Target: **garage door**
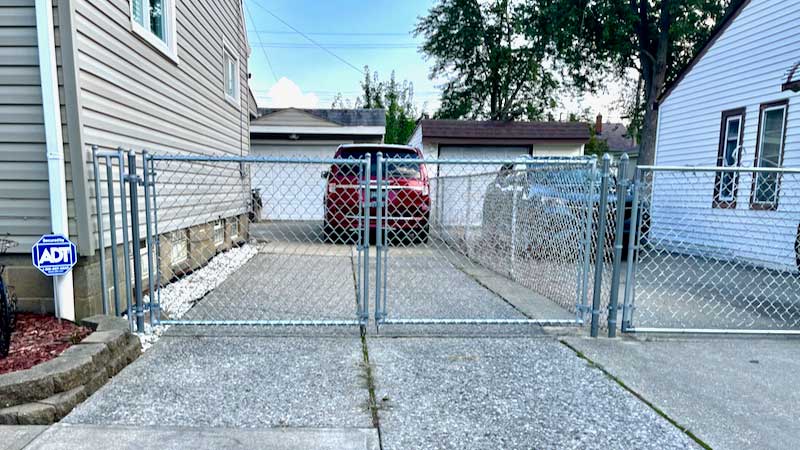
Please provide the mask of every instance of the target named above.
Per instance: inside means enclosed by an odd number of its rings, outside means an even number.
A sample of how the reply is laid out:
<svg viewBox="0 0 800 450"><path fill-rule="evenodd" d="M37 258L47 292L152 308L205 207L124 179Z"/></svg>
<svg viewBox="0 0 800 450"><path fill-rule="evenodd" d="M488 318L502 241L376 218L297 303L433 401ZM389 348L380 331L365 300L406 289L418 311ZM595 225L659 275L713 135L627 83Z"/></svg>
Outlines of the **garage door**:
<svg viewBox="0 0 800 450"><path fill-rule="evenodd" d="M489 183L494 180L490 177L461 177L468 174L483 173L500 169L498 165L452 165L442 164L437 168L433 168L440 176L440 182L447 185L440 190L438 199L443 206L439 219L444 225L464 226L462 225L477 226L481 223L483 206L485 193ZM439 160L456 159L483 160L512 160L518 157L531 154L529 147L519 146L483 146L479 147L449 146L440 146L439 153Z"/></svg>
<svg viewBox="0 0 800 450"><path fill-rule="evenodd" d="M263 206L261 220L280 220L295 221L322 220L324 212L323 205L325 182L321 177L321 172L328 169L325 165L316 164L298 165L279 165L273 164L261 165L255 164L253 168L252 180L253 188L260 189ZM329 159L333 157L339 144L300 144L294 145L258 143L252 142L250 155L260 157Z"/></svg>

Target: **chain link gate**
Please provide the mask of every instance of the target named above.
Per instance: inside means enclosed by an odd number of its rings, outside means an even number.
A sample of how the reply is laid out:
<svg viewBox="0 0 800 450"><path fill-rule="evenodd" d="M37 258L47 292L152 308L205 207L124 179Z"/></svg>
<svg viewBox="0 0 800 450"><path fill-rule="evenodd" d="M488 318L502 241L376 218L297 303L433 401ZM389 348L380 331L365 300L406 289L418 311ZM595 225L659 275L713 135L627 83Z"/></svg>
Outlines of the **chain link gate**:
<svg viewBox="0 0 800 450"><path fill-rule="evenodd" d="M406 158L385 158L379 152L377 163L377 271L375 320L378 324L395 325L503 324L580 325L589 310L589 296L597 297L590 276L599 254L605 255L604 233L598 233L596 221L603 198L599 193L599 174L594 157L533 157L511 160L413 160Z"/></svg>
<svg viewBox="0 0 800 450"><path fill-rule="evenodd" d="M151 310L159 312L160 323L170 325L367 326L369 311L369 253L370 230L368 226L370 159L302 159L280 158L177 156L145 154L147 227L148 259L156 270L149 292L154 293ZM329 226L334 219L339 226Z"/></svg>

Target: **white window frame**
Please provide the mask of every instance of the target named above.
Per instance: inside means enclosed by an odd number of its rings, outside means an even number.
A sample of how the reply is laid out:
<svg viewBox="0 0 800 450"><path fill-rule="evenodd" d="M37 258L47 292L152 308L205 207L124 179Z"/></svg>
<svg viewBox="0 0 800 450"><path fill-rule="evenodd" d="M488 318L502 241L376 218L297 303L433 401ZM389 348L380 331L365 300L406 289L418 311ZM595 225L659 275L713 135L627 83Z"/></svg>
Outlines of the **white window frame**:
<svg viewBox="0 0 800 450"><path fill-rule="evenodd" d="M226 44L223 44L223 92L225 97L228 102L235 106L239 106L241 88L240 83L240 64L238 55L233 51L231 47ZM228 62L230 58L234 65L234 94L232 97L228 92Z"/></svg>
<svg viewBox="0 0 800 450"><path fill-rule="evenodd" d="M152 32L149 26L149 17L144 15L144 11L149 11L150 0L142 0L143 10L143 14L145 26L143 26L134 20L134 0L129 0L129 9L132 31L136 34L151 46L166 56L174 62L178 64L177 45L176 8L176 0L163 0L165 3L165 13L167 16L165 22L165 34L166 42L162 40Z"/></svg>
<svg viewBox="0 0 800 450"><path fill-rule="evenodd" d="M187 261L189 256L189 241L185 231L177 231L173 232L170 238L171 248L171 260L170 262L172 266L178 265ZM176 255L176 242L182 242L186 244L183 247L186 249L181 253L183 254Z"/></svg>
<svg viewBox="0 0 800 450"><path fill-rule="evenodd" d="M755 163L755 167L763 167L764 154L763 150L765 143L766 127L765 125L767 113L773 111L782 110L781 131L780 137L777 167L782 167L784 157L788 108L788 103L763 108L759 122L757 157ZM766 207L769 209L777 208L779 197L780 175L776 175L775 188L771 200L767 201L762 201L757 198L760 180L765 175L761 173L756 173L754 179L751 206L760 207Z"/></svg>
<svg viewBox="0 0 800 450"><path fill-rule="evenodd" d="M723 142L721 167L725 168L732 167L738 167L739 163L738 158L738 153L742 144L741 144L743 115L733 115L726 118L724 133ZM736 198L735 191L735 187L736 182L734 172L723 172L723 175L720 177L718 191L719 200L726 202L733 202ZM736 144L734 148L734 163L731 165L727 165L726 152L730 141L729 134L730 127L733 122L738 122L735 138ZM724 191L722 183L725 181L725 173L730 173L731 183L735 186L731 186L730 191L731 195L727 197L722 196Z"/></svg>
<svg viewBox="0 0 800 450"><path fill-rule="evenodd" d="M224 244L225 240L225 220L216 220L213 225L213 235L212 235L215 246L219 246ZM222 234L218 240L218 233Z"/></svg>
<svg viewBox="0 0 800 450"><path fill-rule="evenodd" d="M240 230L240 221L238 217L237 218L233 218L233 220L231 226L231 240L233 241L238 239L239 238Z"/></svg>

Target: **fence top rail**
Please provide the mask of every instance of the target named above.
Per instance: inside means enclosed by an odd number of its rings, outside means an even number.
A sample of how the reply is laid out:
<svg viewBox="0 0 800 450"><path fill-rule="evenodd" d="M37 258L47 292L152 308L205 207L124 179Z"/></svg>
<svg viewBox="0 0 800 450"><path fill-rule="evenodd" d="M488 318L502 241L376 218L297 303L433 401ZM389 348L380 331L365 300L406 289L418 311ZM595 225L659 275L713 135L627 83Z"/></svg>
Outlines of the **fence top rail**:
<svg viewBox="0 0 800 450"><path fill-rule="evenodd" d="M533 164L541 163L560 164L573 164L578 165L593 166L597 160L593 157L565 158L556 158L543 157L539 158L517 159L424 159L418 160L406 158L382 158L383 163L399 163L420 162L424 164L439 165L478 165Z"/></svg>
<svg viewBox="0 0 800 450"><path fill-rule="evenodd" d="M644 165L636 167L640 171L661 172L724 172L747 173L768 173L791 174L800 174L800 168L784 168L746 167L692 166L655 166Z"/></svg>
<svg viewBox="0 0 800 450"><path fill-rule="evenodd" d="M231 162L254 163L304 164L328 164L361 165L368 163L369 159L346 159L324 158L292 158L270 157L238 156L213 156L191 155L169 155L147 154L147 160L162 161L210 162Z"/></svg>

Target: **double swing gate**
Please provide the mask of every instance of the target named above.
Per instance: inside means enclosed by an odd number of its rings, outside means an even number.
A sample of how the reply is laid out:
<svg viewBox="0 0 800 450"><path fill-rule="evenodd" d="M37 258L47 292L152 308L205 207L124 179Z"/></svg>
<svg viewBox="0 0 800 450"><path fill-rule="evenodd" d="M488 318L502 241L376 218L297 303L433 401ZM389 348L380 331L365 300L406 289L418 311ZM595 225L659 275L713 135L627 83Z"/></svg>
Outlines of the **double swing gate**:
<svg viewBox="0 0 800 450"><path fill-rule="evenodd" d="M128 316L132 328L142 331L153 325L324 326L381 327L471 325L585 325L594 337L604 328L611 337L618 332L737 332L796 333L800 325L800 242L798 172L788 169L741 169L723 173L715 169L639 167L635 180L628 180L627 156L616 162L607 157L531 157L490 160L421 160L394 153L361 154L351 159L193 156L94 150L94 173L104 312ZM722 195L739 195L739 205L706 202L704 195L722 182L735 182L736 189L721 188ZM756 207L745 208L744 190L753 185ZM756 244L748 247L748 236L758 236ZM770 187L782 189L771 197Z"/></svg>

